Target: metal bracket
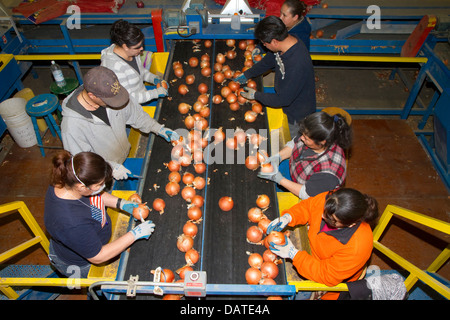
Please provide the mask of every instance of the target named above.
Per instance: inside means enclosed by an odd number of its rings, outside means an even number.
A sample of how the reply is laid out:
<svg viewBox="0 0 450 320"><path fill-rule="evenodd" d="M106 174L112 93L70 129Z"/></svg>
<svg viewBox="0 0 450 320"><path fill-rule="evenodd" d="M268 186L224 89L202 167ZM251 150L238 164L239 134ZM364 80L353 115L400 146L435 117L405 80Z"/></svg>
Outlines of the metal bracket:
<svg viewBox="0 0 450 320"><path fill-rule="evenodd" d="M162 267L157 267L154 272L154 275L153 282L156 283L160 282L162 269L160 268ZM155 284L153 291L154 294L162 296L163 294L163 289L156 285Z"/></svg>
<svg viewBox="0 0 450 320"><path fill-rule="evenodd" d="M138 281L139 277L139 275L133 276L130 275L130 277L128 281L127 280L128 286L126 295L128 295L126 296L132 298L136 296L136 282Z"/></svg>

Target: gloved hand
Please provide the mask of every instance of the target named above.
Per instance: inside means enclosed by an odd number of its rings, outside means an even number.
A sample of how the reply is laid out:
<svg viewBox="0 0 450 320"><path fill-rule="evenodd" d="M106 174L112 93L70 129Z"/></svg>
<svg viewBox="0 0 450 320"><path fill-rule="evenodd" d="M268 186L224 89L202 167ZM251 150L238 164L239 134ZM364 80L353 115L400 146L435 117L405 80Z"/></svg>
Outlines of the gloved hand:
<svg viewBox="0 0 450 320"><path fill-rule="evenodd" d="M285 244L283 245L277 245L272 242L270 242L270 250L278 256L282 258L290 258L292 261L299 250L295 247L290 239L285 235Z"/></svg>
<svg viewBox="0 0 450 320"><path fill-rule="evenodd" d="M260 55L261 55L261 50L259 48L255 48L251 53L252 59L254 63L255 63L259 62L255 60L255 56Z"/></svg>
<svg viewBox="0 0 450 320"><path fill-rule="evenodd" d="M174 131L168 128L165 128L163 125L159 131L159 135L164 138L167 142L175 141L180 139L179 135Z"/></svg>
<svg viewBox="0 0 450 320"><path fill-rule="evenodd" d="M279 164L281 161L281 157L279 153L276 154L271 156L267 158L264 162L264 164L269 163L271 163L275 168L275 165L278 169Z"/></svg>
<svg viewBox="0 0 450 320"><path fill-rule="evenodd" d="M115 180L124 180L128 179L128 174L131 174L131 171L129 170L121 164L117 164L114 168L112 173Z"/></svg>
<svg viewBox="0 0 450 320"><path fill-rule="evenodd" d="M256 175L260 178L272 181L278 184L280 184L281 180L284 178L282 174L277 169L276 171L269 173L260 172Z"/></svg>
<svg viewBox="0 0 450 320"><path fill-rule="evenodd" d="M252 88L246 87L244 87L244 91L241 92L240 95L249 100L254 100L255 98L255 96L256 90Z"/></svg>
<svg viewBox="0 0 450 320"><path fill-rule="evenodd" d="M164 97L168 95L168 90L166 89L162 86L159 86L161 87L154 89L156 90L158 94L158 98L160 98Z"/></svg>
<svg viewBox="0 0 450 320"><path fill-rule="evenodd" d="M287 213L286 214L271 221L267 228L266 233L269 234L271 233L269 232L276 231L281 232L292 220L291 214Z"/></svg>
<svg viewBox="0 0 450 320"><path fill-rule="evenodd" d="M244 74L245 73L241 73L240 75L235 78L234 77L234 81L235 81L241 84L245 84L248 80Z"/></svg>
<svg viewBox="0 0 450 320"><path fill-rule="evenodd" d="M155 224L150 220L145 221L145 222L140 224L131 230L132 235L133 234L135 241L143 238L148 239L153 232L155 227Z"/></svg>
<svg viewBox="0 0 450 320"><path fill-rule="evenodd" d="M169 88L169 83L161 78L159 77L161 76L155 76L154 80L153 81L154 85L155 85L161 84L161 87L163 82L167 85L167 88Z"/></svg>
<svg viewBox="0 0 450 320"><path fill-rule="evenodd" d="M123 199L121 199L120 204L120 209L127 212L131 215L132 215L133 211L133 209L138 207L138 203L130 201Z"/></svg>

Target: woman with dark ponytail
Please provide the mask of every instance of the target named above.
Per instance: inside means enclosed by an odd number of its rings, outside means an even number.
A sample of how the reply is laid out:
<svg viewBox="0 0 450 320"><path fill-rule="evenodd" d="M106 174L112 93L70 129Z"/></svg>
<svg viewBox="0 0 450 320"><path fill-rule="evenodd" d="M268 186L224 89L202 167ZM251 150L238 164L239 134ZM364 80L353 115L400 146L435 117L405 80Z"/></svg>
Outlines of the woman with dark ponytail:
<svg viewBox="0 0 450 320"><path fill-rule="evenodd" d="M281 216L270 223L267 229L268 234L273 231L281 231L288 227L308 224L308 236L311 252L301 251L296 248L287 236L285 245L276 245L272 243L270 249L280 257L291 259L298 273L304 278L333 287L339 283L356 281L362 274L372 252L373 244L373 238L372 229L378 221L379 214L377 201L372 197L350 188L343 188L333 192L325 192L301 201L289 209L282 212ZM331 292L320 298L324 300L339 298L339 292Z"/></svg>
<svg viewBox="0 0 450 320"><path fill-rule="evenodd" d="M114 22L110 30L110 34L112 45L102 50L101 55L101 65L110 69L115 72L121 85L127 89L131 97L135 99L140 104L148 102L155 99L167 96L168 92L162 85L158 88L149 90L145 87L144 82L148 82L156 85L161 82L162 78L152 73L146 68L142 64L140 56L143 51L144 45L144 34L138 27L124 20L121 19Z"/></svg>
<svg viewBox="0 0 450 320"><path fill-rule="evenodd" d="M147 239L153 231L155 225L150 221L145 221L121 237L111 242L111 220L106 211L106 207L111 207L126 211L131 214L137 204L117 197L103 191L105 185L110 183L112 179L112 170L109 164L100 156L91 152L82 152L73 156L65 150L58 153L53 157L50 184L45 199L45 205L44 220L47 231L51 235L49 258L56 269L63 275L69 277L86 278L88 274L91 264L99 264L107 261L115 257L137 240L143 238Z"/></svg>
<svg viewBox="0 0 450 320"><path fill-rule="evenodd" d="M286 144L284 148L269 158L267 162L271 162L275 169L272 174L258 173L259 178L272 180L297 196L301 199L305 199L323 192L338 189L344 184L346 176L346 163L345 150L352 145L352 129L341 114L332 115L321 111L309 115L301 121L298 135ZM287 171L286 166L289 166L289 178L284 177L281 171ZM288 162L282 162L288 158Z"/></svg>

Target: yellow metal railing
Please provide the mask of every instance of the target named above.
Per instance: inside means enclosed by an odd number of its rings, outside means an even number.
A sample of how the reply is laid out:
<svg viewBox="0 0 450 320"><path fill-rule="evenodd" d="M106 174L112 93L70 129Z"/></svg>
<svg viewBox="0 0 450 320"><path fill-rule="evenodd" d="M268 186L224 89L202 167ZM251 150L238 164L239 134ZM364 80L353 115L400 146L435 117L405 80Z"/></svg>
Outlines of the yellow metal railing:
<svg viewBox="0 0 450 320"><path fill-rule="evenodd" d="M374 248L384 254L393 261L410 273L410 275L406 278L405 283L407 290L410 290L418 280L423 282L448 299L450 298L450 291L448 287L427 273L436 273L439 269L450 257L450 245L447 246L430 265L425 272L379 242L381 236L385 230L391 219L395 215L404 218L441 232L445 233L447 236L450 235L450 224L446 222L403 208L392 205L388 205L383 213L377 226L374 231Z"/></svg>

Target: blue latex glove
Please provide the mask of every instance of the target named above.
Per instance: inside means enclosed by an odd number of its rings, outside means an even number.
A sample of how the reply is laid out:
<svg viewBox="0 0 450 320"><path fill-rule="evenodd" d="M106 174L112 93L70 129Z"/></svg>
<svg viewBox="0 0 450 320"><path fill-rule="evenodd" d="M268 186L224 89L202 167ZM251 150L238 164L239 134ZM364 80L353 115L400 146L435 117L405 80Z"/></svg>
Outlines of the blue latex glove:
<svg viewBox="0 0 450 320"><path fill-rule="evenodd" d="M292 260L293 260L295 256L298 252L299 250L295 247L290 239L285 235L285 244L283 245L277 245L272 242L269 243L270 245L269 249L278 256L282 258L288 258Z"/></svg>
<svg viewBox="0 0 450 320"><path fill-rule="evenodd" d="M270 232L275 231L281 232L292 220L292 218L290 214L288 213L284 214L284 215L273 220L271 222L268 226L266 232L268 234L270 234Z"/></svg>
<svg viewBox="0 0 450 320"><path fill-rule="evenodd" d="M155 227L155 225L152 221L148 220L143 223L140 224L131 230L132 235L133 234L135 241L143 238L148 239L153 232Z"/></svg>
<svg viewBox="0 0 450 320"><path fill-rule="evenodd" d="M240 95L249 100L254 100L255 98L255 96L256 90L252 88L246 87L244 87L244 91L240 93Z"/></svg>
<svg viewBox="0 0 450 320"><path fill-rule="evenodd" d="M235 78L234 77L234 81L235 81L241 84L245 84L248 80L244 74L245 73L241 73L240 75Z"/></svg>
<svg viewBox="0 0 450 320"><path fill-rule="evenodd" d="M165 128L163 125L159 131L159 135L164 138L167 142L175 141L180 139L179 135L174 131L168 128Z"/></svg>

